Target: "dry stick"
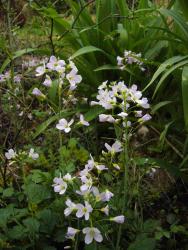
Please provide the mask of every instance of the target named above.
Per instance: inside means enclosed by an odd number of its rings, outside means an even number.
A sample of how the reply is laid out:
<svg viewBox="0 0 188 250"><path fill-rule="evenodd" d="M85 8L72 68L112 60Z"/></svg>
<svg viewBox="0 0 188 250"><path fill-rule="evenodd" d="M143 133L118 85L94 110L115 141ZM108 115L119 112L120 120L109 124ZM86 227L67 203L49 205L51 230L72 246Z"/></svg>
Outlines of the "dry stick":
<svg viewBox="0 0 188 250"><path fill-rule="evenodd" d="M85 29L90 28L90 29L94 28L103 23L109 19L111 18L115 18L130 19L128 20L139 18L135 16L122 16L118 14L113 14L115 15L110 15L104 18L99 22L91 26L83 27L75 26L77 27L73 26L72 25L70 29L65 31L58 40L58 41L60 40L73 29ZM75 23L73 24L75 25Z"/></svg>
<svg viewBox="0 0 188 250"><path fill-rule="evenodd" d="M82 7L79 11L72 24L70 29L65 31L58 40L59 41L60 40L68 33L73 29L74 29L74 27L79 18L81 14L87 6L88 6L94 2L96 1L94 0L92 0L90 1L84 5Z"/></svg>
<svg viewBox="0 0 188 250"><path fill-rule="evenodd" d="M50 42L52 49L52 55L55 55L55 47L53 41L53 35L54 25L54 21L51 17L51 26L50 37L49 35Z"/></svg>
<svg viewBox="0 0 188 250"><path fill-rule="evenodd" d="M166 143L172 148L179 157L183 159L184 157L182 153L170 142L166 137L165 139ZM153 130L153 131L159 135L160 135L160 133L157 129L152 126L149 127Z"/></svg>

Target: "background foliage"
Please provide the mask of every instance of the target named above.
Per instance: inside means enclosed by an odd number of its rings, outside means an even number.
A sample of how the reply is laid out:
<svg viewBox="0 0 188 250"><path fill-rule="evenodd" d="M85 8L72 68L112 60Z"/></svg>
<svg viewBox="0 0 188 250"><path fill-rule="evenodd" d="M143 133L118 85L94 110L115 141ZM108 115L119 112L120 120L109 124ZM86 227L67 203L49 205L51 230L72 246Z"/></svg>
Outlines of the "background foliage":
<svg viewBox="0 0 188 250"><path fill-rule="evenodd" d="M132 146L138 145L134 159L136 174L131 179L131 191L132 197L129 209L126 213L127 221L123 231L122 247L129 250L176 249L187 249L187 195L188 129L188 23L188 8L187 1L153 1L145 0L131 1L117 0L75 1L71 0L59 1L50 1L20 1L19 7L7 1L0 1L4 12L0 12L1 22L0 53L1 73L9 69L19 71L21 60L36 56L40 58L54 54L62 59L66 59L72 56L83 78L83 83L79 88L79 93L88 98L88 104L95 96L99 85L106 80L122 79L130 85L135 82L152 103L151 111L154 117L147 127L147 134L142 130L136 134ZM71 172L78 171L80 166L85 163L90 151L97 156L103 145L99 142L105 137L112 136L111 131L97 123L96 118L102 111L83 104L79 105L74 112L80 110L84 111L88 120L93 122L90 130L83 134L83 130L79 130L72 139L64 138L64 146L58 150L55 139L57 135L51 125L57 120L56 116L49 115L45 102L37 102L30 94L34 85L39 86L39 82L33 77L31 72L27 72L23 77L22 94L14 95L15 88L11 83L7 85L0 84L0 124L1 128L0 139L1 146L0 157L1 171L0 186L0 248L5 249L43 249L47 250L60 249L67 245L65 233L66 222L62 214L65 199L59 199L55 196L51 187L53 178L60 172ZM15 146L26 151L33 143L40 154L40 159L35 163L23 160L11 167L4 156L6 150ZM146 70L143 72L133 67L128 67L122 72L117 66L117 55L123 55L124 50L130 50L137 53L141 52ZM49 95L49 99L54 105L57 101L57 89L54 88ZM152 178L145 174L152 167L156 167L157 171ZM16 109L16 104L21 104L25 116L19 116L20 110ZM97 248L103 250L109 249L109 245L102 245ZM31 121L26 117L30 113L36 118ZM80 249L93 249L88 247L83 247L81 242Z"/></svg>

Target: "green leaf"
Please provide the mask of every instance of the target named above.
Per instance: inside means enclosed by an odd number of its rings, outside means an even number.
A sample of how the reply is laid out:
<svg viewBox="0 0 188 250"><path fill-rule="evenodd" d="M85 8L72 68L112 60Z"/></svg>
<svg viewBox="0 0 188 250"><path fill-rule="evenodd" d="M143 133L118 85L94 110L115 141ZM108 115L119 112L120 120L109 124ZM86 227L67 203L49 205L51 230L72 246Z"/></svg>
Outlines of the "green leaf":
<svg viewBox="0 0 188 250"><path fill-rule="evenodd" d="M128 248L128 250L153 250L155 249L156 241L154 238L141 237L137 237L136 241L131 244L130 245Z"/></svg>
<svg viewBox="0 0 188 250"><path fill-rule="evenodd" d="M51 117L47 120L38 126L32 138L35 139L37 137L47 129L50 124L59 119L59 114L55 115ZM62 111L60 114L60 115L63 119L64 116L64 118L69 116L75 113L77 111L71 111L73 112L67 111L68 112Z"/></svg>
<svg viewBox="0 0 188 250"><path fill-rule="evenodd" d="M175 70L182 67L183 66L188 64L188 60L184 60L178 63L173 66L163 74L155 89L154 93L152 98L154 98L154 97L156 94L158 90L164 81L170 74L171 73Z"/></svg>
<svg viewBox="0 0 188 250"><path fill-rule="evenodd" d="M48 96L49 99L53 104L58 105L58 94L59 82L58 80L54 80L53 82L52 80L52 85L49 89Z"/></svg>
<svg viewBox="0 0 188 250"><path fill-rule="evenodd" d="M143 91L145 91L159 76L159 75L167 69L169 68L176 63L181 61L187 58L188 58L188 56L175 56L167 60L163 63L162 63L154 74L151 80L148 84L144 89Z"/></svg>
<svg viewBox="0 0 188 250"><path fill-rule="evenodd" d="M10 187L10 188L5 189L3 192L3 197L6 198L11 197L14 193L14 189Z"/></svg>
<svg viewBox="0 0 188 250"><path fill-rule="evenodd" d="M98 118L98 115L104 112L104 108L100 106L95 106L97 107L91 107L89 111L85 113L85 114L84 116L87 121L90 121L96 118L97 116Z"/></svg>
<svg viewBox="0 0 188 250"><path fill-rule="evenodd" d="M26 230L24 226L20 225L17 225L15 226L8 231L8 235L10 239L14 239L17 240L22 239L22 241L25 235L27 230Z"/></svg>
<svg viewBox="0 0 188 250"><path fill-rule="evenodd" d="M161 108L169 104L173 103L173 101L164 101L160 102L157 104L153 106L152 107L151 109L153 114L157 112L155 111L157 111Z"/></svg>
<svg viewBox="0 0 188 250"><path fill-rule="evenodd" d="M39 228L40 224L38 220L34 218L28 218L24 220L23 219L23 223L27 228L29 233L33 234L39 231Z"/></svg>
<svg viewBox="0 0 188 250"><path fill-rule="evenodd" d="M90 53L95 52L101 52L105 54L106 54L104 50L101 49L94 46L87 46L85 47L84 47L76 51L71 57L71 59L74 59L79 56Z"/></svg>
<svg viewBox="0 0 188 250"><path fill-rule="evenodd" d="M53 230L56 224L59 219L50 209L44 209L40 211L36 214L37 218L40 222L40 232L47 233L47 234L52 233Z"/></svg>
<svg viewBox="0 0 188 250"><path fill-rule="evenodd" d="M42 185L32 183L28 185L25 188L25 192L28 197L28 199L30 203L38 204L43 201L48 199L51 198L51 189L49 187Z"/></svg>
<svg viewBox="0 0 188 250"><path fill-rule="evenodd" d="M33 140L34 139L37 137L46 130L49 125L53 122L57 120L58 116L57 115L50 117L50 118L38 126L33 136Z"/></svg>
<svg viewBox="0 0 188 250"><path fill-rule="evenodd" d="M160 142L160 148L162 149L164 145L166 137L166 135L171 124L173 124L174 121L172 121L167 124L165 126L164 130L161 132L159 140Z"/></svg>
<svg viewBox="0 0 188 250"><path fill-rule="evenodd" d="M188 131L188 66L184 66L183 68L182 77L182 94L183 104L184 118L186 130Z"/></svg>
<svg viewBox="0 0 188 250"><path fill-rule="evenodd" d="M187 40L188 38L188 26L186 22L178 12L173 10L170 10L162 8L162 9L159 10L160 13L167 17L170 16L173 18L175 23L180 27L181 31L185 34Z"/></svg>
<svg viewBox="0 0 188 250"><path fill-rule="evenodd" d="M119 70L121 69L117 66L115 66L108 64L101 66L97 68L94 70L95 72L99 71L110 70Z"/></svg>
<svg viewBox="0 0 188 250"><path fill-rule="evenodd" d="M125 17L129 15L129 9L127 4L125 0L118 0L116 1L119 8L119 9L121 16L124 16ZM123 21L124 27L126 27L127 19L126 21L126 17Z"/></svg>
<svg viewBox="0 0 188 250"><path fill-rule="evenodd" d="M4 228L5 229L9 219L10 219L10 218L14 213L14 209L13 205L9 205L5 208L1 208L0 211L0 228Z"/></svg>
<svg viewBox="0 0 188 250"><path fill-rule="evenodd" d="M143 231L145 232L152 233L156 230L156 226L157 228L160 224L161 223L157 220L149 219L145 221L143 227Z"/></svg>

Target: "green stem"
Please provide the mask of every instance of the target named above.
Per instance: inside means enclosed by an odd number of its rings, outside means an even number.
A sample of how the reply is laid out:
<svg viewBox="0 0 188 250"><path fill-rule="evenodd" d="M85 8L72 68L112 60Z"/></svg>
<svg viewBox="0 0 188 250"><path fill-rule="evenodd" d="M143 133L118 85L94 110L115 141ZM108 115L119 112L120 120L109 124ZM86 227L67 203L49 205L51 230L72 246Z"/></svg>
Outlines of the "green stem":
<svg viewBox="0 0 188 250"><path fill-rule="evenodd" d="M123 189L123 204L122 208L121 213L124 214L124 212L128 205L128 170L129 172L128 167L129 158L128 149L128 128L126 125L123 131L123 139L122 137L123 143L123 160L124 172ZM122 225L120 224L118 232L116 246L116 250L119 250L120 248L119 246L121 238L122 229ZM124 98L124 102L126 105L126 95ZM127 119L125 119L125 124L127 124ZM126 112L126 110L123 111Z"/></svg>
<svg viewBox="0 0 188 250"><path fill-rule="evenodd" d="M58 109L59 113L59 119L61 119L61 98L62 86L60 81L60 77L59 75L58 82L58 89L59 103L59 111ZM61 131L59 131L59 135L60 149L62 146L62 138Z"/></svg>

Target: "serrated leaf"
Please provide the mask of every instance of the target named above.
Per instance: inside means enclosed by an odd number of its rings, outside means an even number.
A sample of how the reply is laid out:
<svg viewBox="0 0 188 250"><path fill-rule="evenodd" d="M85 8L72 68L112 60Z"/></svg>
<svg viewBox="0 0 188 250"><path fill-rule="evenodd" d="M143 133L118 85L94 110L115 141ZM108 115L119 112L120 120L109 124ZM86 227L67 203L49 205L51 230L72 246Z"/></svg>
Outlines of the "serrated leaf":
<svg viewBox="0 0 188 250"><path fill-rule="evenodd" d="M154 238L149 238L145 237L141 238L137 237L136 241L130 244L130 247L129 245L128 250L153 250L155 249L156 241Z"/></svg>
<svg viewBox="0 0 188 250"><path fill-rule="evenodd" d="M38 232L39 230L39 228L40 224L38 220L34 218L28 218L24 220L23 219L23 224L25 225L28 230L28 232L32 234Z"/></svg>
<svg viewBox="0 0 188 250"><path fill-rule="evenodd" d="M51 189L49 187L42 185L32 183L28 185L25 188L25 192L27 196L30 203L38 204L43 201L48 199L51 198Z"/></svg>

